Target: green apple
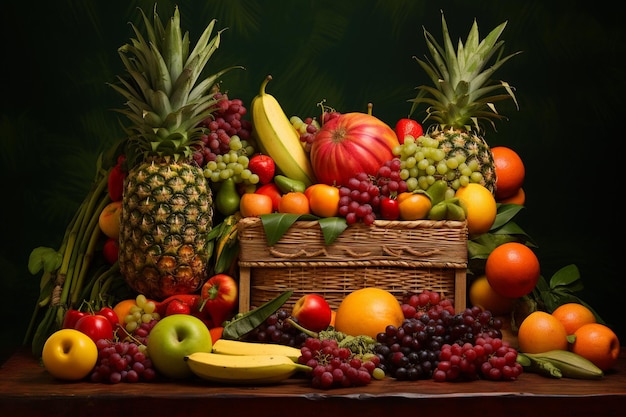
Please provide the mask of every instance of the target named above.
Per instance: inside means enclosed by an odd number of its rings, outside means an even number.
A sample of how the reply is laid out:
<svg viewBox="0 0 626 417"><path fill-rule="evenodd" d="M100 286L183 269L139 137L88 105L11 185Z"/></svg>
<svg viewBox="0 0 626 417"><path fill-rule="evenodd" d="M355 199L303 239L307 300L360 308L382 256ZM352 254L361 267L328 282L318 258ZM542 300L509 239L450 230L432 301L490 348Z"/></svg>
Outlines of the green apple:
<svg viewBox="0 0 626 417"><path fill-rule="evenodd" d="M196 352L212 352L212 339L208 327L197 317L186 314L174 314L160 319L150 332L147 345L148 354L157 372L166 377L176 379L181 379L194 376L185 360L186 356Z"/></svg>
<svg viewBox="0 0 626 417"><path fill-rule="evenodd" d="M58 379L75 381L80 380L88 376L95 366L98 358L98 350L96 344L89 336L75 329L61 329L49 336L44 345L42 352L42 361L45 368L51 375Z"/></svg>

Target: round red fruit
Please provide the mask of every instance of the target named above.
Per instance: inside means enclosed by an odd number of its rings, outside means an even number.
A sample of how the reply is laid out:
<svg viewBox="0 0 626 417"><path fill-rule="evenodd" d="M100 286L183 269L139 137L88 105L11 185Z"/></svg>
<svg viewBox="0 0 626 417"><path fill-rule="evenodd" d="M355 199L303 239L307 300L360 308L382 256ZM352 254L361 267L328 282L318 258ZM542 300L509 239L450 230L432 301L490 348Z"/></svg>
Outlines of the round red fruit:
<svg viewBox="0 0 626 417"><path fill-rule="evenodd" d="M329 327L332 317L332 310L325 298L317 294L307 294L303 296L294 304L291 315L298 320L298 323L305 328L312 331L317 332L324 330Z"/></svg>
<svg viewBox="0 0 626 417"><path fill-rule="evenodd" d="M248 167L251 172L259 176L259 184L267 184L271 182L275 174L275 162L270 156L262 154L256 154L249 160Z"/></svg>
<svg viewBox="0 0 626 417"><path fill-rule="evenodd" d="M388 125L372 115L365 113L354 112L342 114L325 122L317 133L310 152L311 164L318 182L338 186L346 185L356 172L361 172L375 176L382 165L394 157L392 149L399 144L396 134Z"/></svg>

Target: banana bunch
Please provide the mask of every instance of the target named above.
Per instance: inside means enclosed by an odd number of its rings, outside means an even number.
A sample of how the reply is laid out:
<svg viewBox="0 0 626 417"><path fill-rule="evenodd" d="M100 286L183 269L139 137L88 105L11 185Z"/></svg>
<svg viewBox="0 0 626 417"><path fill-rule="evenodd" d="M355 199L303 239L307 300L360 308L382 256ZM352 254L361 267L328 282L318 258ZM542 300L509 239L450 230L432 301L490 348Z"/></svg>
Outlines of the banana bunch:
<svg viewBox="0 0 626 417"><path fill-rule="evenodd" d="M213 344L212 353L227 355L238 356L262 355L281 356L289 357L295 363L301 355L301 350L291 346L271 343L251 342L247 342L220 338Z"/></svg>
<svg viewBox="0 0 626 417"><path fill-rule="evenodd" d="M184 357L190 369L196 376L209 381L231 384L269 384L278 383L293 376L298 371L311 372L311 367L297 363L287 356L283 355L260 354L242 355L235 355L201 352L197 352Z"/></svg>
<svg viewBox="0 0 626 417"><path fill-rule="evenodd" d="M458 198L454 197L448 197L449 187L446 181L442 180L437 180L426 190L426 194L430 197L432 206L429 212L428 217L429 220L447 220L462 221L466 220L467 213L466 209Z"/></svg>
<svg viewBox="0 0 626 417"><path fill-rule="evenodd" d="M238 211L228 216L221 222L212 229L208 236L212 251L211 255L213 260L214 269L214 273L229 273L229 271L234 265L239 252L238 237L238 230L237 226L238 222L242 217L240 212Z"/></svg>
<svg viewBox="0 0 626 417"><path fill-rule="evenodd" d="M266 84L273 78L268 75L261 85L260 92L251 102L251 109L253 128L257 143L261 151L272 158L279 171L289 178L301 181L307 186L314 184L316 180L309 158L301 143L299 134L291 123L277 100L272 95L265 93Z"/></svg>
<svg viewBox="0 0 626 417"><path fill-rule="evenodd" d="M595 379L603 378L603 371L587 359L573 352L565 350L553 350L535 354L527 353L518 353L517 362L523 366L525 371L537 373L546 376L556 378Z"/></svg>

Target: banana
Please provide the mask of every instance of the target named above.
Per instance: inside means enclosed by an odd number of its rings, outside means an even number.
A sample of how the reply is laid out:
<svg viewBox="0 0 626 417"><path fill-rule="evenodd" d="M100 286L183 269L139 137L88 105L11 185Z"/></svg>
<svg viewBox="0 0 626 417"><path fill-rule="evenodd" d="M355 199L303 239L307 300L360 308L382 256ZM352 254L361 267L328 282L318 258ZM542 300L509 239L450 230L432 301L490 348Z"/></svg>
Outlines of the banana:
<svg viewBox="0 0 626 417"><path fill-rule="evenodd" d="M197 352L184 357L191 371L198 377L211 381L232 384L268 384L277 383L289 378L299 371L310 372L312 368L292 361L289 357L282 355L248 355L240 356L201 352Z"/></svg>
<svg viewBox="0 0 626 417"><path fill-rule="evenodd" d="M603 377L603 371L586 358L573 352L565 350L552 350L550 351L535 354L527 353L519 354L523 355L530 360L530 369L549 372L552 376L559 377L558 372L563 377L581 379L598 379ZM557 368L559 372L555 371L553 368Z"/></svg>
<svg viewBox="0 0 626 417"><path fill-rule="evenodd" d="M253 127L260 150L271 157L280 171L287 177L301 181L307 186L311 185L316 182L314 173L308 156L301 143L299 134L287 117L279 103L273 96L265 92L266 84L273 78L269 74L261 85L260 92L252 101L251 108Z"/></svg>
<svg viewBox="0 0 626 417"><path fill-rule="evenodd" d="M239 356L248 355L276 355L289 357L292 361L296 362L301 355L300 349L285 345L269 343L252 342L248 342L219 338L213 345L212 353Z"/></svg>

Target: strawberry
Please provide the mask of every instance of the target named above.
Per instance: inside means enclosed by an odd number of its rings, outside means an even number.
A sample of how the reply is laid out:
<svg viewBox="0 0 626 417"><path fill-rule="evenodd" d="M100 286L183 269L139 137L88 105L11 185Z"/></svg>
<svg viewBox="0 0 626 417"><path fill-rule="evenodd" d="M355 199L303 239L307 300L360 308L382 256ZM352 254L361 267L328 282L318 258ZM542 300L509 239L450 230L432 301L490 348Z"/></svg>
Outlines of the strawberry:
<svg viewBox="0 0 626 417"><path fill-rule="evenodd" d="M409 118L401 118L396 124L395 129L394 129L400 144L403 144L405 136L410 135L416 139L423 135L423 129L421 124L414 120Z"/></svg>

